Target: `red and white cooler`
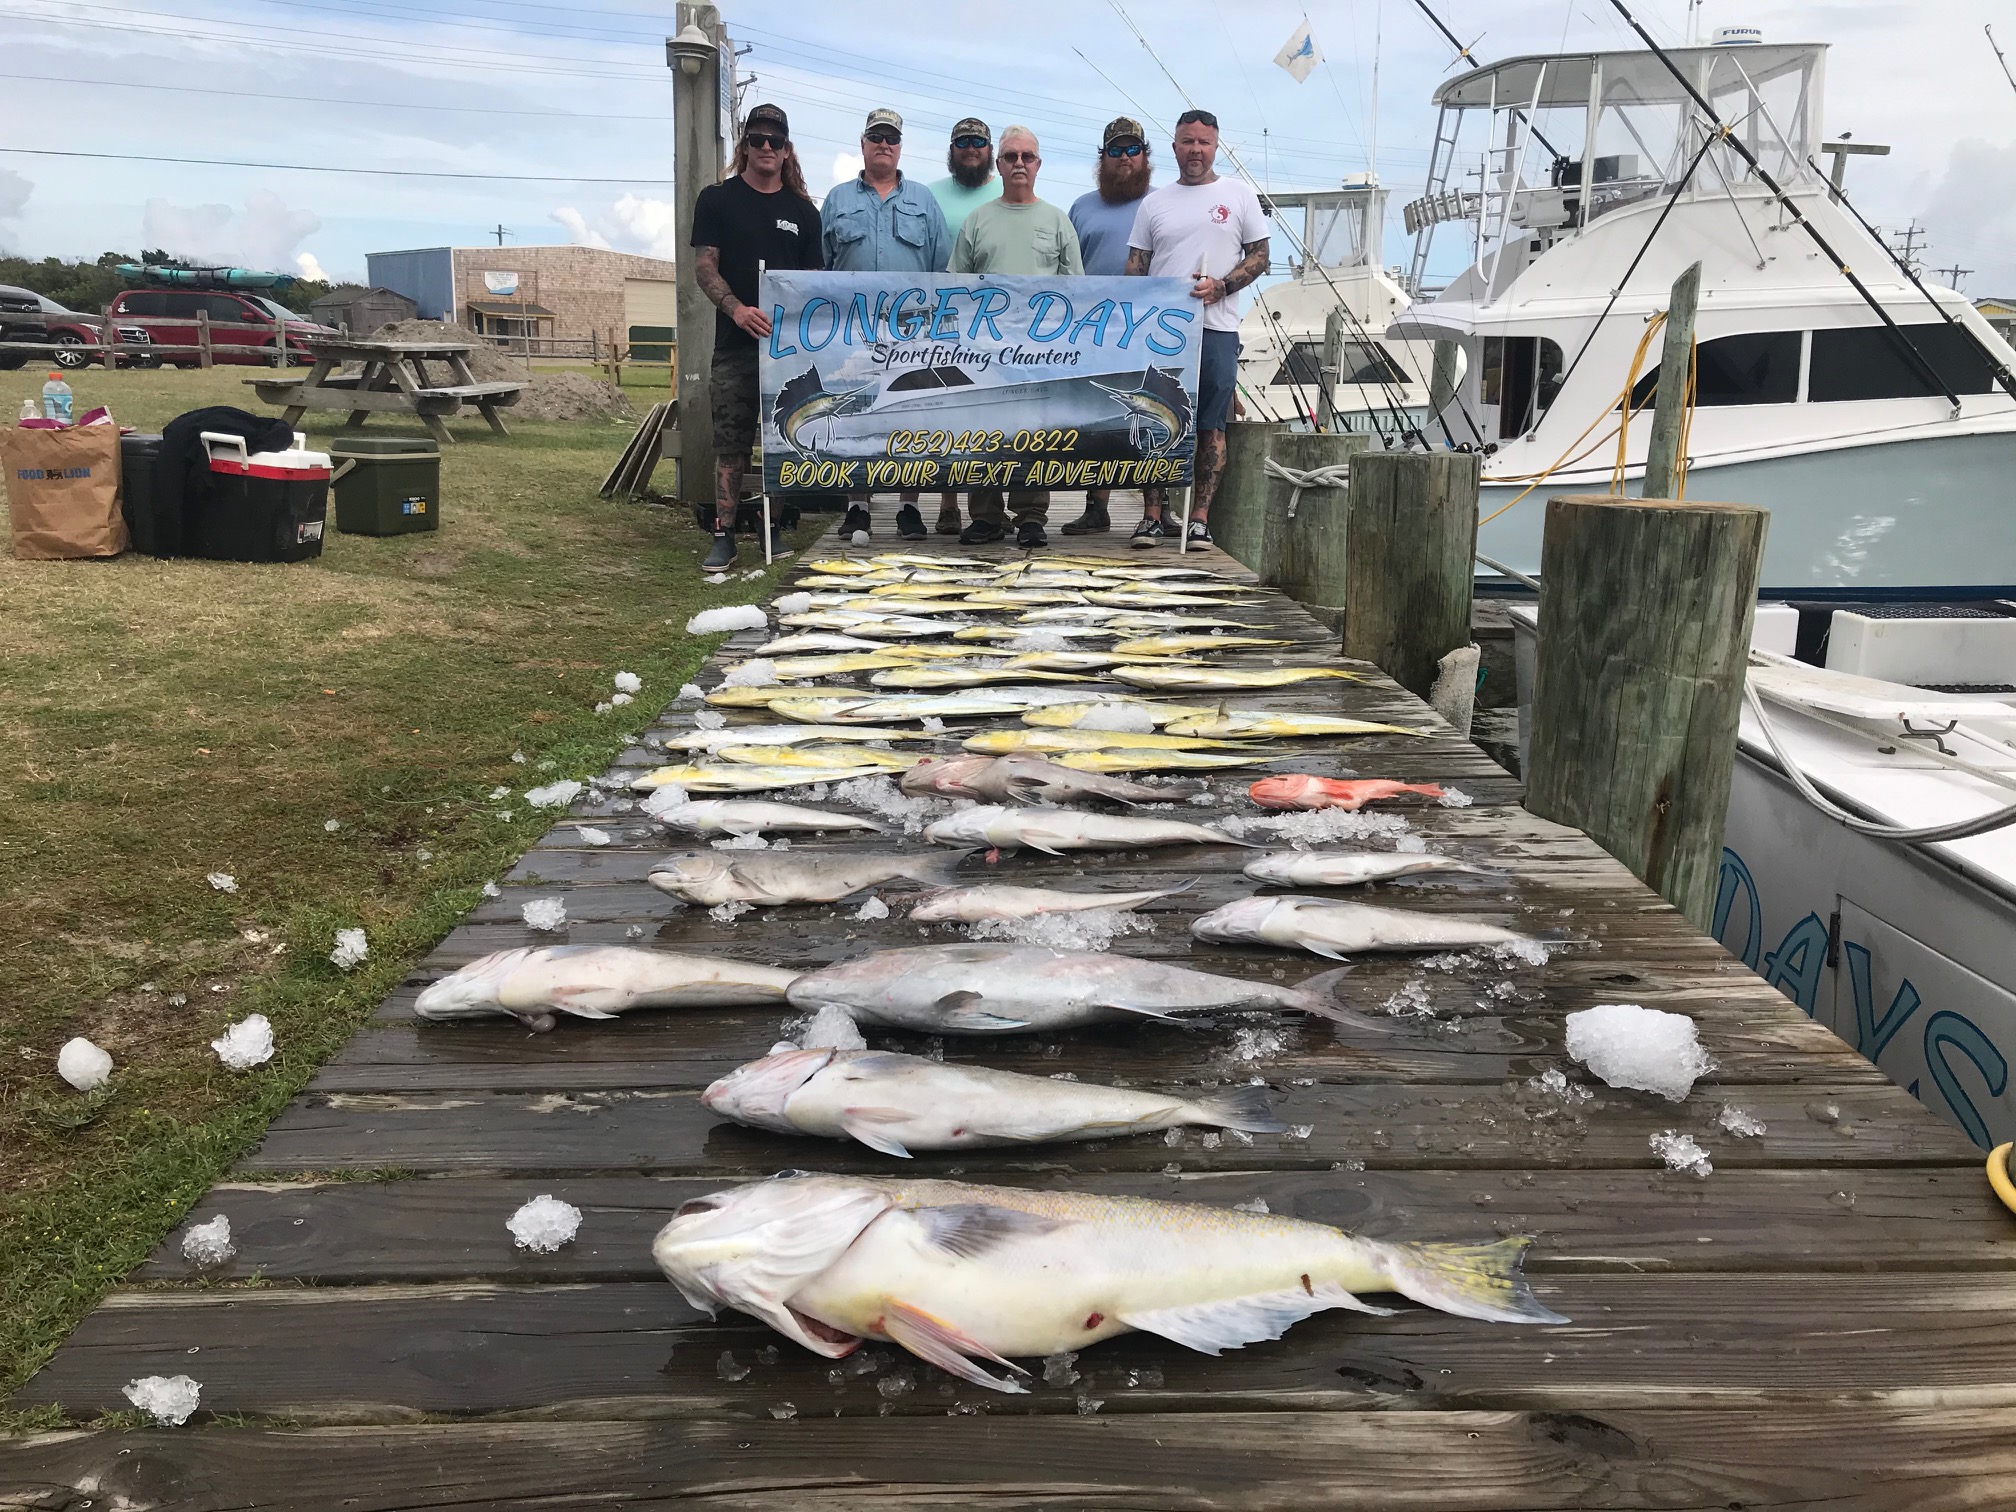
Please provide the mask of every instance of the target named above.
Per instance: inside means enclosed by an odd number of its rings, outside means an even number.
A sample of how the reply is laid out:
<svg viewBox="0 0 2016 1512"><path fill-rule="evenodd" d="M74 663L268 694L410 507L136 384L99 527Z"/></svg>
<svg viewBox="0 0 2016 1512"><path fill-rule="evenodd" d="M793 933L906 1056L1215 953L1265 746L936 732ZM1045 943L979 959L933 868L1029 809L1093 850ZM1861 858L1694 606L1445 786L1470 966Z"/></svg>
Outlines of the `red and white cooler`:
<svg viewBox="0 0 2016 1512"><path fill-rule="evenodd" d="M317 557L321 553L326 523L331 464L328 454L308 450L299 431L295 436L296 446L286 451L249 453L241 437L205 431L201 436L209 458L210 488L187 523L187 554L205 559L256 562L292 562Z"/></svg>

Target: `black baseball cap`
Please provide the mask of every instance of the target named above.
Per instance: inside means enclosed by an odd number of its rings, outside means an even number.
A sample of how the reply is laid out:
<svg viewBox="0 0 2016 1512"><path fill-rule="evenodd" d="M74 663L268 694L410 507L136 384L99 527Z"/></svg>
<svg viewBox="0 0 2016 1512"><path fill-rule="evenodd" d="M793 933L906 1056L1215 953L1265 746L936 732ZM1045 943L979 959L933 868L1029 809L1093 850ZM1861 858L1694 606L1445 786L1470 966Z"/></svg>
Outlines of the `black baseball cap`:
<svg viewBox="0 0 2016 1512"><path fill-rule="evenodd" d="M788 119L784 110L774 104L762 103L753 107L745 118L744 127L745 134L760 125L767 124L773 125L788 137L789 133Z"/></svg>

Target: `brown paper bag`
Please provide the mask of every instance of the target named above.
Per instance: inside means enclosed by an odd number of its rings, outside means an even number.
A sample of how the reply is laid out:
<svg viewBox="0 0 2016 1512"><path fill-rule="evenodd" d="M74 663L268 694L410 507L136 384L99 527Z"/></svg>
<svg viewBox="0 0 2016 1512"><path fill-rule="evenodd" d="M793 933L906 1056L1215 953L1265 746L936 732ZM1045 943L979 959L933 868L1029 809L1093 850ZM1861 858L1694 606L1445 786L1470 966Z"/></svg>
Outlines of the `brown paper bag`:
<svg viewBox="0 0 2016 1512"><path fill-rule="evenodd" d="M0 433L0 470L11 517L14 555L25 560L116 556L130 544L119 504L120 444L118 426L105 424L58 430L16 427Z"/></svg>

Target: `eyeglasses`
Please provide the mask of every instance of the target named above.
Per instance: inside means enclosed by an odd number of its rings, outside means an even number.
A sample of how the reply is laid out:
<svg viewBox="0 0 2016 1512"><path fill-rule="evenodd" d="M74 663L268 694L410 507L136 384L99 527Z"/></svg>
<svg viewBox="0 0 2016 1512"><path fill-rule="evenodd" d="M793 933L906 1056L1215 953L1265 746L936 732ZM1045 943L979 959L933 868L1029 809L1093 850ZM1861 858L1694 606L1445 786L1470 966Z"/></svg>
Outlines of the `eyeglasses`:
<svg viewBox="0 0 2016 1512"><path fill-rule="evenodd" d="M1108 145L1104 150L1104 155L1115 160L1123 157L1133 158L1141 155L1146 151L1145 145L1138 143Z"/></svg>
<svg viewBox="0 0 2016 1512"><path fill-rule="evenodd" d="M864 133L864 140L881 145L900 145L902 137L900 132L885 128L879 128Z"/></svg>
<svg viewBox="0 0 2016 1512"><path fill-rule="evenodd" d="M983 136L967 135L952 139L951 146L957 149L968 150L989 147L990 143L989 139Z"/></svg>
<svg viewBox="0 0 2016 1512"><path fill-rule="evenodd" d="M1179 127L1190 124L1202 124L1216 131L1219 127L1218 119L1211 112L1200 110L1189 110L1179 116L1175 125Z"/></svg>
<svg viewBox="0 0 2016 1512"><path fill-rule="evenodd" d="M761 132L750 132L745 134L745 142L753 149L781 150L789 144L786 135Z"/></svg>
<svg viewBox="0 0 2016 1512"><path fill-rule="evenodd" d="M998 154L998 162L1011 165L1023 162L1036 163L1040 161L1039 154L1035 152L1026 151L1022 152L1002 152Z"/></svg>

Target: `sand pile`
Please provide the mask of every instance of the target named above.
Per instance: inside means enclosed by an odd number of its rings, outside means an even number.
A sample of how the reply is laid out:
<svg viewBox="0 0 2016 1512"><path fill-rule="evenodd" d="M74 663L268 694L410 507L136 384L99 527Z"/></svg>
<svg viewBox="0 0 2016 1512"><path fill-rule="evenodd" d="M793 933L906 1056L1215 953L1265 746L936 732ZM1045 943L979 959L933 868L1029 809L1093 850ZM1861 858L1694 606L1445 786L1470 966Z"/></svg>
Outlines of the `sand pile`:
<svg viewBox="0 0 2016 1512"><path fill-rule="evenodd" d="M580 371L530 370L524 360L454 324L416 319L388 324L371 333L374 340L469 342L476 347L466 359L477 382L521 382L527 385L517 404L502 411L507 421L513 417L537 420L574 421L610 420L633 416L635 410L618 387ZM433 372L445 376L446 369L437 365Z"/></svg>

